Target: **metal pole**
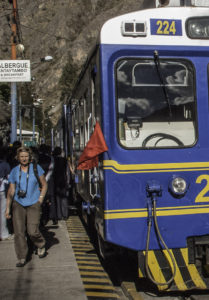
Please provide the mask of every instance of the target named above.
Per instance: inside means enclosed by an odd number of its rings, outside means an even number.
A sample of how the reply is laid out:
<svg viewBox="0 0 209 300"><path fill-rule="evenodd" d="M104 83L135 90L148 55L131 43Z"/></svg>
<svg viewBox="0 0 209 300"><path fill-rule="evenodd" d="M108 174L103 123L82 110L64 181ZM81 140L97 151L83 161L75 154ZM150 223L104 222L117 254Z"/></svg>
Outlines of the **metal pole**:
<svg viewBox="0 0 209 300"><path fill-rule="evenodd" d="M55 129L51 128L51 144L52 152L54 149L54 130Z"/></svg>
<svg viewBox="0 0 209 300"><path fill-rule="evenodd" d="M32 109L33 117L33 141L35 141L35 108L33 105Z"/></svg>
<svg viewBox="0 0 209 300"><path fill-rule="evenodd" d="M16 82L12 82L11 85L11 128L11 143L12 143L16 140L17 140L17 98L17 89ZM13 21L11 26L12 30L12 34L11 41L12 46L11 50L12 54L12 59L16 59L16 18L17 4L17 0L13 0Z"/></svg>
<svg viewBox="0 0 209 300"><path fill-rule="evenodd" d="M11 143L12 143L17 140L17 114L16 116L17 110L17 103L16 98L17 100L17 93L16 84L17 83L13 82L11 84L11 116Z"/></svg>
<svg viewBox="0 0 209 300"><path fill-rule="evenodd" d="M19 102L19 141L22 142L22 100L21 95L21 91L20 89Z"/></svg>

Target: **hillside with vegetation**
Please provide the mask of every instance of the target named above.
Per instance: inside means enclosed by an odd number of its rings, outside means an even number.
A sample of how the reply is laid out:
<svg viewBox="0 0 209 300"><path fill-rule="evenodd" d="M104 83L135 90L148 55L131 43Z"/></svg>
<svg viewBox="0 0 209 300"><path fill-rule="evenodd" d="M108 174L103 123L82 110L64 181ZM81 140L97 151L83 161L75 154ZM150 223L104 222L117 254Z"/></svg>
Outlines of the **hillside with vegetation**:
<svg viewBox="0 0 209 300"><path fill-rule="evenodd" d="M23 83L17 88L21 89L22 101L25 104L31 104L34 98L39 98L43 99L43 107L44 115L49 117L48 126L54 126L59 118L63 104L67 101L76 80L89 51L95 43L97 37L100 29L103 24L107 19L123 14L140 9L143 5L147 7L154 5L154 0L82 0L33 0L17 0L18 7L17 14L17 36L15 42L20 43L24 45L24 53L17 53L17 59L29 59L31 62L31 75L34 80L30 83ZM0 54L1 60L11 59L11 24L13 19L12 0L0 0ZM0 123L9 122L10 114L9 107L10 95L9 97L10 84L0 83L0 100L5 106L4 115L1 111ZM41 59L48 55L52 56L53 60L49 62L41 62ZM43 115L39 115L39 123ZM27 126L29 126L30 119Z"/></svg>

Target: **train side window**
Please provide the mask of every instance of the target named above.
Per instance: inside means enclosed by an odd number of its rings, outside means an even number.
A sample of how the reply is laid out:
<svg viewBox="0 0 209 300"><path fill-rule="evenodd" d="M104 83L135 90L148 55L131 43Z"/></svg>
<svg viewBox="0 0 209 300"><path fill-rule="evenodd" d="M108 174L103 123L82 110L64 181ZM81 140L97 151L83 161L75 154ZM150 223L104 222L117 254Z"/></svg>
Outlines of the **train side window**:
<svg viewBox="0 0 209 300"><path fill-rule="evenodd" d="M194 69L192 64L188 61L183 59L175 60L162 59L160 66L160 75L152 59L124 59L117 62L116 69L117 112L118 120L118 131L119 141L121 145L129 148L163 148L193 146L196 140L196 105L194 79Z"/></svg>

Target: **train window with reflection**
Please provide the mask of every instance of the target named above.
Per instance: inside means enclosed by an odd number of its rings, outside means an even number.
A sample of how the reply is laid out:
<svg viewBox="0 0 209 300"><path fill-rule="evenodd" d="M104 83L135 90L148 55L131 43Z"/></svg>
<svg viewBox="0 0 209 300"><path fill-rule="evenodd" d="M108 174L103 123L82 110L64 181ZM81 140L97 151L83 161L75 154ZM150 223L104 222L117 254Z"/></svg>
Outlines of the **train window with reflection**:
<svg viewBox="0 0 209 300"><path fill-rule="evenodd" d="M118 133L120 144L128 148L159 148L188 147L194 145L196 138L196 111L194 77L194 69L192 64L186 60L175 60L159 59L157 63L153 60L149 59L125 59L118 61L116 68L116 84L118 127Z"/></svg>

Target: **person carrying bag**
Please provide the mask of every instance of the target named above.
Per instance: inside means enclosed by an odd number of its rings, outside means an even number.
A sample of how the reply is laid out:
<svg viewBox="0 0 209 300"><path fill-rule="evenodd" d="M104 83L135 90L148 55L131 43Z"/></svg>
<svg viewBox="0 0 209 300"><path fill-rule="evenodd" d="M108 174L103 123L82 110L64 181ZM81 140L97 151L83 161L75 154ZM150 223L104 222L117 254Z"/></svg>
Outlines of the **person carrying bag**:
<svg viewBox="0 0 209 300"><path fill-rule="evenodd" d="M18 267L22 267L26 264L26 260L28 252L28 247L26 237L26 231L31 240L38 249L38 254L39 258L43 258L46 254L45 244L45 240L39 229L40 222L41 208L47 189L47 184L44 175L44 170L37 164L37 169L42 188L40 190L38 181L34 172L33 164L31 163L32 159L32 154L30 149L26 147L21 147L17 149L17 160L19 161L19 165L13 168L9 176L9 187L7 195L7 205L5 215L10 220L12 212L12 217L14 232L14 243L16 255L18 260L16 266Z"/></svg>

